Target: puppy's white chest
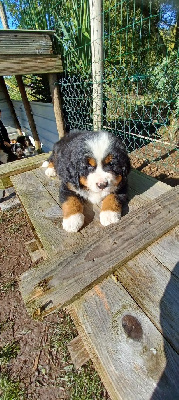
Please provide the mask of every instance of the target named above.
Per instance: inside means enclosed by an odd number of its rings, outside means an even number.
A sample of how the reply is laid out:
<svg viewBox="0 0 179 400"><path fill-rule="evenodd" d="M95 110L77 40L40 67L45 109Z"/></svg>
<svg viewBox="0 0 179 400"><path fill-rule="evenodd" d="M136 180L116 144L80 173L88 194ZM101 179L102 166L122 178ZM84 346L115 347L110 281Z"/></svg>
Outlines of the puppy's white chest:
<svg viewBox="0 0 179 400"><path fill-rule="evenodd" d="M98 206L105 197L106 197L106 194L105 193L101 191L102 192L89 192L88 195L88 200L93 204L98 204Z"/></svg>

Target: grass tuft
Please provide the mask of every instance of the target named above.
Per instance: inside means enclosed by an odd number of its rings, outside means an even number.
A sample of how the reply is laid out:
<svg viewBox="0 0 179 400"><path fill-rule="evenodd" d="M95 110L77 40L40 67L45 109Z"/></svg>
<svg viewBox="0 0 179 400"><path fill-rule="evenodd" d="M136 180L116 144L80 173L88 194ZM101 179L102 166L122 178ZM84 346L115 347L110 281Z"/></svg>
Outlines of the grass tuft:
<svg viewBox="0 0 179 400"><path fill-rule="evenodd" d="M12 358L16 358L17 355L20 349L20 347L18 343L16 342L11 343L13 344L9 344L9 343L5 346L4 347L0 347L0 365L8 363Z"/></svg>
<svg viewBox="0 0 179 400"><path fill-rule="evenodd" d="M9 379L9 377L5 375L2 375L0 378L0 396L1 400L24 400L24 393L20 386L19 382L15 382Z"/></svg>

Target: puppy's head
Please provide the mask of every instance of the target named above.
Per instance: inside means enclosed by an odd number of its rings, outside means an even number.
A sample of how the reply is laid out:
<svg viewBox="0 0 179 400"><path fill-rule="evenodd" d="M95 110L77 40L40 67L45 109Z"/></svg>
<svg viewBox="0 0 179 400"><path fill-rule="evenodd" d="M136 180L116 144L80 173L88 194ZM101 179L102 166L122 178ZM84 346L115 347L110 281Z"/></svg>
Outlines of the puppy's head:
<svg viewBox="0 0 179 400"><path fill-rule="evenodd" d="M108 132L102 131L98 132L80 131L75 131L65 135L61 140L54 145L53 154L53 160L56 172L61 178L63 182L67 185L69 189L74 190L83 197L89 199L93 202L98 202L109 194L114 192L122 186L125 181L130 168L130 162L125 147L121 142L120 138Z"/></svg>
<svg viewBox="0 0 179 400"><path fill-rule="evenodd" d="M25 136L23 135L19 136L18 136L16 140L16 142L22 145L24 149L30 146L32 146L32 144L30 139L26 134Z"/></svg>
<svg viewBox="0 0 179 400"><path fill-rule="evenodd" d="M79 178L79 182L81 186L91 192L100 194L104 197L111 193L116 191L120 184L125 181L130 168L130 163L124 146L119 138L107 132L102 131L92 135L85 140L84 146L86 154L84 154L82 160L83 164L83 168L81 168L81 175Z"/></svg>

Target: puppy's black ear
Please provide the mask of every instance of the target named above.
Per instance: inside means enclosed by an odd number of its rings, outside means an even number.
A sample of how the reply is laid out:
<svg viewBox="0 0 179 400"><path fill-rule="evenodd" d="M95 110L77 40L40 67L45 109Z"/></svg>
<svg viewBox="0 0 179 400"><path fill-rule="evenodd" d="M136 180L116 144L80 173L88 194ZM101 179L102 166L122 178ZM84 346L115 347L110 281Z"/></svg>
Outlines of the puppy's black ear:
<svg viewBox="0 0 179 400"><path fill-rule="evenodd" d="M129 174L131 167L130 160L128 156L127 155L126 165L122 167L122 174L123 178L127 178L128 173Z"/></svg>

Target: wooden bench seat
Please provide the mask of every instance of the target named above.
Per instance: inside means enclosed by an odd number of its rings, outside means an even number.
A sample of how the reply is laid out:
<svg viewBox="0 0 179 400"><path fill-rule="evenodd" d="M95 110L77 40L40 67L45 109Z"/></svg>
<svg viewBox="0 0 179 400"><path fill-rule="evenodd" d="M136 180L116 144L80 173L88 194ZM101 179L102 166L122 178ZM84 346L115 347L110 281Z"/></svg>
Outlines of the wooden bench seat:
<svg viewBox="0 0 179 400"><path fill-rule="evenodd" d="M179 398L178 376L179 366L179 307L178 300L179 278L179 248L178 244L179 230L179 189L171 187L134 170L131 171L129 178L129 203L119 224L104 228L99 223L99 207L91 209L87 207L85 225L79 233L66 233L62 228L62 213L58 198L59 184L58 178L46 178L43 168L37 168L10 178L33 225L38 238L46 254L46 260L41 262L38 267L25 272L21 277L20 289L28 311L34 318L42 318L63 306L71 315L80 335L71 346L74 359L78 367L90 356L112 400L173 400ZM85 350L82 358L83 346Z"/></svg>

